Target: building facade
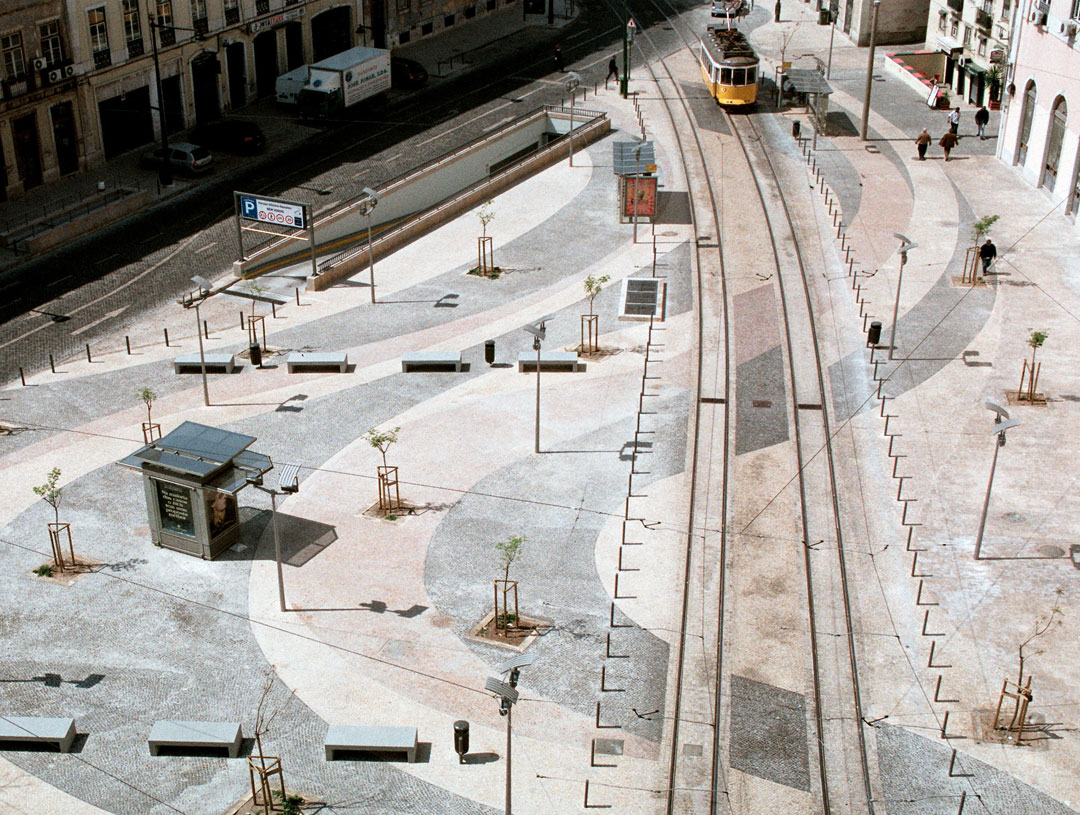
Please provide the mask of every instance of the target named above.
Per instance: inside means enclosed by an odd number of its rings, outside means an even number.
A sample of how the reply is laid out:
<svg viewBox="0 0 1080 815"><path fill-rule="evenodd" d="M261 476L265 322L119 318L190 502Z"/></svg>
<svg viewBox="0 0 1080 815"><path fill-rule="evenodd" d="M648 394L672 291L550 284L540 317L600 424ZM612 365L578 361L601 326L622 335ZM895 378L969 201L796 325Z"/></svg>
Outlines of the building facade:
<svg viewBox="0 0 1080 815"><path fill-rule="evenodd" d="M76 83L63 4L61 0L32 0L0 15L0 49L3 61L0 71L0 200L16 197L27 190L79 171L81 166L78 146L79 114Z"/></svg>
<svg viewBox="0 0 1080 815"><path fill-rule="evenodd" d="M927 30L927 49L939 52L943 58L943 70L939 81L942 86L950 88L954 97L976 105L987 105L995 109L1000 105L1003 86L1003 72L1011 38L1012 24L1019 0L931 0Z"/></svg>
<svg viewBox="0 0 1080 815"><path fill-rule="evenodd" d="M1062 206L1067 214L1075 220L1080 202L1080 129L1076 122L1075 112L1080 109L1080 53L1077 48L1080 29L1080 0L1028 0L1016 16L1012 31L1013 41L1006 77L1004 113L1000 128L998 154L1001 159L1016 167L1024 180L1045 192L1051 201Z"/></svg>

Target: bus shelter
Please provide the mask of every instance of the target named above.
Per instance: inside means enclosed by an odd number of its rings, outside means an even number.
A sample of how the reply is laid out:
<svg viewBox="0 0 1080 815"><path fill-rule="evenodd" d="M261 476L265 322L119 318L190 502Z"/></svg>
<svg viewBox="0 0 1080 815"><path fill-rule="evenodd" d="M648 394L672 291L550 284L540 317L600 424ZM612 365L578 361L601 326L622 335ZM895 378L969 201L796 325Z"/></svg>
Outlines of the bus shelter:
<svg viewBox="0 0 1080 815"><path fill-rule="evenodd" d="M614 174L618 177L619 223L651 222L656 214L658 179L654 144L650 141L631 142L622 141L612 143Z"/></svg>
<svg viewBox="0 0 1080 815"><path fill-rule="evenodd" d="M813 123L815 132L822 135L827 135L827 121L829 97L832 92L832 88L818 69L789 68L783 76L782 87L785 94L792 93L796 95L800 102L806 105L807 115Z"/></svg>
<svg viewBox="0 0 1080 815"><path fill-rule="evenodd" d="M142 473L152 542L156 545L211 560L238 539L240 533L237 494L251 479L262 475L274 467L269 457L247 449L257 439L249 436L191 422L185 422L169 434L137 450L117 463Z"/></svg>

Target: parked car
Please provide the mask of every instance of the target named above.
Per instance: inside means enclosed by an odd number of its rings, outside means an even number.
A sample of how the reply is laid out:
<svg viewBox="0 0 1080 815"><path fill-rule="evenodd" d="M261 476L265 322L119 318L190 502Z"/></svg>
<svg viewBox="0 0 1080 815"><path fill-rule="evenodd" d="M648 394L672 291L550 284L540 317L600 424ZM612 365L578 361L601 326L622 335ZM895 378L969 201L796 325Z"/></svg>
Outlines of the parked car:
<svg viewBox="0 0 1080 815"><path fill-rule="evenodd" d="M250 154L261 151L266 146L266 138L259 126L252 121L241 119L224 119L196 127L191 133L190 137L194 143L211 149L234 153Z"/></svg>
<svg viewBox="0 0 1080 815"><path fill-rule="evenodd" d="M414 89L422 86L428 81L428 73L422 64L410 59L399 57L391 57L391 80L393 88Z"/></svg>
<svg viewBox="0 0 1080 815"><path fill-rule="evenodd" d="M141 161L145 167L159 168L166 162L175 170L191 174L197 174L207 171L212 163L212 156L204 147L194 144L183 142L169 144L167 157L165 148L158 147L143 154Z"/></svg>

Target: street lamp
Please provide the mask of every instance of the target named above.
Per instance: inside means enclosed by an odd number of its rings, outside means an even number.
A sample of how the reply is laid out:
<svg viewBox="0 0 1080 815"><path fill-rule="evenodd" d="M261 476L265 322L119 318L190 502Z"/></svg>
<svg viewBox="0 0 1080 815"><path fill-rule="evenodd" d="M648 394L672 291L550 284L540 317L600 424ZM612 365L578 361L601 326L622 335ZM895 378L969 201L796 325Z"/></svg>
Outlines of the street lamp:
<svg viewBox="0 0 1080 815"><path fill-rule="evenodd" d="M199 287L198 295L190 295L187 300L181 300L180 304L186 308L194 308L196 317L196 334L198 338L202 383L204 394L204 405L209 406L209 401L202 325L199 310L201 303L213 295L213 284L205 278L200 276L195 276L190 279Z"/></svg>
<svg viewBox="0 0 1080 815"><path fill-rule="evenodd" d="M629 65L629 55L630 41L636 28L636 24L632 18L628 16L626 0L623 0L623 13L622 17L626 22L623 31L623 71L620 80L620 95L625 99L628 95Z"/></svg>
<svg viewBox="0 0 1080 815"><path fill-rule="evenodd" d="M263 486L263 476L259 473L248 473L246 477L247 483L271 497L272 511L272 524L279 595L279 605L282 612L286 612L286 607L280 545L276 512L276 499L278 495L292 494L298 492L298 480L299 464L283 464L278 477L280 491Z"/></svg>
<svg viewBox="0 0 1080 815"><path fill-rule="evenodd" d="M162 150L162 158L159 170L159 180L162 186L171 186L173 182L172 168L169 162L169 146L164 105L158 50L158 31L162 29L187 31L193 33L196 41L203 41L203 32L199 30L171 25L163 25L156 16L152 14L148 18L148 23L151 30L152 52L158 103L157 107Z"/></svg>
<svg viewBox="0 0 1080 815"><path fill-rule="evenodd" d="M837 13L832 9L830 4L829 10L830 28L830 35L828 57L826 71L826 79L831 79L831 67L833 52L833 46L836 27L836 21Z"/></svg>
<svg viewBox="0 0 1080 815"><path fill-rule="evenodd" d="M360 204L360 213L367 216L367 241L369 262L371 303L376 303L375 292L373 251L371 238L372 226L372 214L380 199L376 191L370 188L364 188L362 191L366 197Z"/></svg>
<svg viewBox="0 0 1080 815"><path fill-rule="evenodd" d="M541 344L546 336L546 324L544 320L538 323L528 325L523 328L533 336L533 348L536 352L536 400L535 423L535 452L540 453L540 379L541 357Z"/></svg>
<svg viewBox="0 0 1080 815"><path fill-rule="evenodd" d="M876 30L880 0L874 0L871 26L867 72L862 120L860 137L863 142L867 140L868 119L869 115L875 53Z"/></svg>
<svg viewBox="0 0 1080 815"><path fill-rule="evenodd" d="M888 355L889 360L893 360L893 353L895 345L896 329L903 269L907 261L907 252L911 249L916 248L917 244L912 242L906 237L900 233L894 233L894 237L901 239L901 245L898 251L900 255L900 266L896 288L896 292Z"/></svg>
<svg viewBox="0 0 1080 815"><path fill-rule="evenodd" d="M974 557L975 561L981 559L981 547L998 455L999 448L1005 446L1006 440L1006 431L1022 424L1019 420L1010 419L1007 410L992 402L986 400L985 407L996 414L992 432L996 437L994 447L994 453L985 497L981 515L979 528L975 544Z"/></svg>
<svg viewBox="0 0 1080 815"><path fill-rule="evenodd" d="M573 147L574 115L575 97L576 91L581 83L581 78L578 73L571 71L564 80L566 90L571 95L570 106L570 127L568 135L569 139L569 166L573 167Z"/></svg>
<svg viewBox="0 0 1080 815"><path fill-rule="evenodd" d="M530 654L520 654L506 660L499 668L499 673L508 674L506 682L493 678L487 678L484 689L496 695L500 703L500 714L507 718L506 741L505 815L511 815L511 781L512 775L511 752L512 722L512 708L519 698L519 694L516 688L520 675L520 668L533 664L535 657Z"/></svg>

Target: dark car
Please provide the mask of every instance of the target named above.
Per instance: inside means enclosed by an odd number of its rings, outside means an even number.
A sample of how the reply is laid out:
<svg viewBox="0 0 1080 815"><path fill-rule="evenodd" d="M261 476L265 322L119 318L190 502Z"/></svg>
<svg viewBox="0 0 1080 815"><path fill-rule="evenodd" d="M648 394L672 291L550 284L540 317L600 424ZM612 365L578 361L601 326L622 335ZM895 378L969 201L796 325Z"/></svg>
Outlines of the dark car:
<svg viewBox="0 0 1080 815"><path fill-rule="evenodd" d="M249 154L261 151L266 146L266 138L258 125L251 121L240 119L222 119L222 120L198 126L191 133L190 138L195 143L213 149L232 153Z"/></svg>
<svg viewBox="0 0 1080 815"><path fill-rule="evenodd" d="M208 171L212 162L212 156L204 147L184 142L177 142L169 145L168 151L159 147L144 153L141 158L142 166L159 168L167 162L173 169L193 175Z"/></svg>
<svg viewBox="0 0 1080 815"><path fill-rule="evenodd" d="M391 79L393 88L412 89L422 87L428 81L428 73L424 66L413 60L400 57L391 57Z"/></svg>

